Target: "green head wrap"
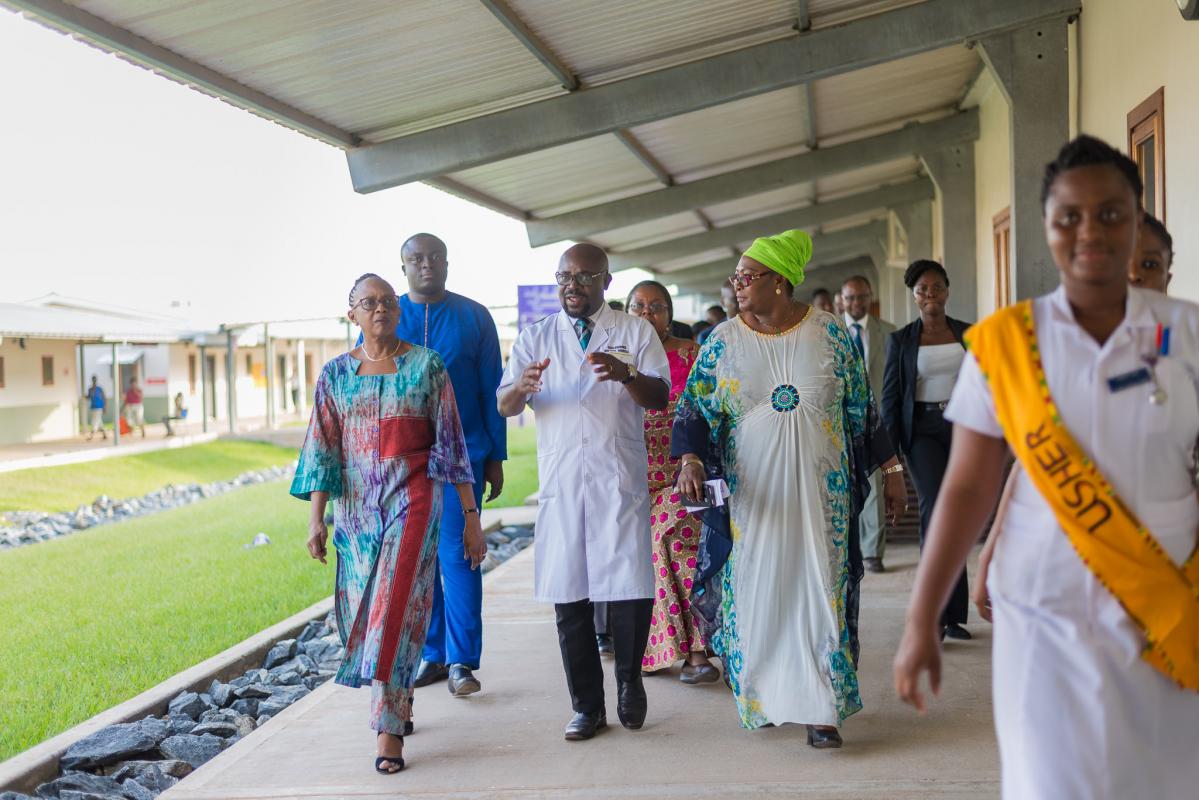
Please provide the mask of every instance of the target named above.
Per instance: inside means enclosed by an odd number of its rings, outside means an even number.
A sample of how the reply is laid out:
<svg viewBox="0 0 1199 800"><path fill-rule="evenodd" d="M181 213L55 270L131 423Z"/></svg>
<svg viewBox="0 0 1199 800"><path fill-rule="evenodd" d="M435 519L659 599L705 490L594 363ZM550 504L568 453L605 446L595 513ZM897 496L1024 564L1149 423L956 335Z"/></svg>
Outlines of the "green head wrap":
<svg viewBox="0 0 1199 800"><path fill-rule="evenodd" d="M803 230L793 229L774 236L757 238L743 255L757 261L785 278L797 287L804 281L804 267L811 258L813 246L811 236Z"/></svg>

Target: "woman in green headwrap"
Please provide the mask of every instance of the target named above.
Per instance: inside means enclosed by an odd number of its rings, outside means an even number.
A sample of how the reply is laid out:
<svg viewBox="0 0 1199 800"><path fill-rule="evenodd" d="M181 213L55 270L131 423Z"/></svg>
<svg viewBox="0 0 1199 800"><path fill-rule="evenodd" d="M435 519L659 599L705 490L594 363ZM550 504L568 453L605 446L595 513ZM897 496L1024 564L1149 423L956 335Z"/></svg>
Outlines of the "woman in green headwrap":
<svg viewBox="0 0 1199 800"><path fill-rule="evenodd" d="M807 724L809 745L839 748L841 721L861 708L851 627L851 554L855 498L866 496L855 489L869 472L898 464L885 435L881 435L862 364L840 319L792 298L813 250L810 236L800 230L756 240L740 260L731 279L740 307L739 317L715 329L704 344L678 404L672 436L672 454L681 457L679 487L686 497L699 498L704 480L723 475L731 491L727 517L713 510L705 514L698 580L691 601L717 654L721 657L745 728L786 723ZM888 513L895 514L905 504L901 476L894 472L887 482Z"/></svg>

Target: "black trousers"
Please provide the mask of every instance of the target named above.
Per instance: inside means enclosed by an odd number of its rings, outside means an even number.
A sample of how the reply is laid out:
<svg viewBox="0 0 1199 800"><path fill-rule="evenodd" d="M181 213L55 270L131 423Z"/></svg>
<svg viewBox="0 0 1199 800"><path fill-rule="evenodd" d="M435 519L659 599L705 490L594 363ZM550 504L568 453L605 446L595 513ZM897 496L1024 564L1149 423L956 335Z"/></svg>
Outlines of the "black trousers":
<svg viewBox="0 0 1199 800"><path fill-rule="evenodd" d="M947 466L951 440L952 428L938 407L917 403L913 421L913 441L907 457L917 491L921 524L920 529L920 544L923 549L932 514ZM962 624L967 621L969 601L968 573L963 569L941 618L941 625Z"/></svg>
<svg viewBox="0 0 1199 800"><path fill-rule="evenodd" d="M587 599L570 603L555 604L556 619L561 653L573 710L578 713L594 713L604 709L604 678L596 637L593 603ZM652 598L608 602L608 631L612 638L615 658L615 672L619 684L640 679L643 658L648 640L653 602Z"/></svg>

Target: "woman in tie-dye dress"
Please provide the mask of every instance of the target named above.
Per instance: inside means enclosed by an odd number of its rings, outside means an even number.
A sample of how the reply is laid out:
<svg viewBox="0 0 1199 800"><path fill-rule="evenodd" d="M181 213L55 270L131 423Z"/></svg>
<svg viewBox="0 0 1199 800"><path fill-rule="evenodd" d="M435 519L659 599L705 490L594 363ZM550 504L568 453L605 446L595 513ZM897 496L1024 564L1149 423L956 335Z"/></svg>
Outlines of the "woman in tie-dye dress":
<svg viewBox="0 0 1199 800"><path fill-rule="evenodd" d="M710 683L719 679L719 673L706 656L706 642L691 611L690 594L696 569L700 529L699 520L685 511L675 485L679 461L670 454L670 435L676 405L698 353L696 343L670 335L673 312L672 300L666 287L656 281L648 280L636 284L627 298L626 307L629 313L647 320L661 339L670 367L670 402L663 411L647 411L645 415L645 435L648 458L648 481L650 494L655 590L650 636L643 659L642 671L648 673L669 669L678 661L684 661L679 679L688 684Z"/></svg>
<svg viewBox="0 0 1199 800"><path fill-rule="evenodd" d="M401 341L395 335L399 303L390 285L375 275L361 277L351 292L349 318L363 328L363 344L325 364L316 385L311 421L291 488L293 496L312 500L308 548L315 559L326 561L325 503L334 499L334 545L337 555L335 610L346 653L335 682L350 687L372 684L371 727L379 733L376 769L387 774L401 770L403 733L411 731L411 702L414 674L425 638L433 588L444 483L456 484L466 516L465 557L476 567L487 552L473 495L471 468L449 378L441 358L433 351Z"/></svg>

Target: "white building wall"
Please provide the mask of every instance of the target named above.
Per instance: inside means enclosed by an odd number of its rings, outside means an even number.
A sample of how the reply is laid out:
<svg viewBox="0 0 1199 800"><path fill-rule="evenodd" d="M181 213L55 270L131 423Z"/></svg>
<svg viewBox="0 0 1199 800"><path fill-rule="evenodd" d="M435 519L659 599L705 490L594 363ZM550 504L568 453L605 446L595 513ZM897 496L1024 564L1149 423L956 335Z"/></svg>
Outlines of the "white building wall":
<svg viewBox="0 0 1199 800"><path fill-rule="evenodd" d="M1199 255L1199 228L1193 222L1199 218L1199 158L1194 149L1194 137L1199 125L1199 21L1183 21L1174 2L1160 0L1085 0L1078 33L1079 89L1079 116L1081 131L1101 138L1125 151L1127 147L1127 113L1163 85L1165 101L1165 189L1166 223L1174 239L1177 256L1170 294L1194 301L1199 300L1199 271L1189 268Z"/></svg>
<svg viewBox="0 0 1199 800"><path fill-rule="evenodd" d="M0 343L0 356L3 360L4 384L0 391L0 444L44 441L72 437L77 433L81 396L75 342L61 340L4 338ZM53 385L43 385L43 356L53 357Z"/></svg>
<svg viewBox="0 0 1199 800"><path fill-rule="evenodd" d="M1011 116L1007 101L989 70L984 70L969 95L968 105L977 105L979 109L980 137L975 143L976 249L977 281L977 296L980 318L996 310L995 284L996 269L993 239L993 219L1004 209L1010 207L1012 190L1011 135ZM1044 235L1039 229L1034 235Z"/></svg>

